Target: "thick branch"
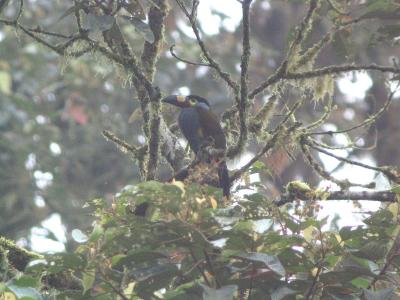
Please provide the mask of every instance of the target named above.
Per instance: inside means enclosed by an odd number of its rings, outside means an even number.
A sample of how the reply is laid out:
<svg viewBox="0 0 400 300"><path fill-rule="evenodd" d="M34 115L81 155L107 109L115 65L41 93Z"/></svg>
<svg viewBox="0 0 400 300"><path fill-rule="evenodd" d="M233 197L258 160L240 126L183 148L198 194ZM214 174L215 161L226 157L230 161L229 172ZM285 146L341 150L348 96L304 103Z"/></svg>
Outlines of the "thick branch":
<svg viewBox="0 0 400 300"><path fill-rule="evenodd" d="M158 59L160 46L163 38L164 22L167 12L167 6L165 0L158 0L151 8L148 16L149 20L149 24L154 36L154 40L152 43L145 41L144 47L141 58L144 71L147 77L152 81L155 73L155 65ZM146 180L151 180L155 178L158 163L160 139L160 105L161 95L158 89L155 89L156 93L149 94L150 106L149 125L149 137L148 141L149 155L146 173Z"/></svg>
<svg viewBox="0 0 400 300"><path fill-rule="evenodd" d="M236 145L229 152L229 156L234 156L241 152L243 149L247 140L248 134L247 114L248 98L248 67L251 53L250 40L250 24L249 19L250 5L253 0L246 0L242 2L242 7L243 23L242 52L240 68L241 68L240 89L240 97L236 97L236 103L239 116L239 124L240 126L239 139Z"/></svg>

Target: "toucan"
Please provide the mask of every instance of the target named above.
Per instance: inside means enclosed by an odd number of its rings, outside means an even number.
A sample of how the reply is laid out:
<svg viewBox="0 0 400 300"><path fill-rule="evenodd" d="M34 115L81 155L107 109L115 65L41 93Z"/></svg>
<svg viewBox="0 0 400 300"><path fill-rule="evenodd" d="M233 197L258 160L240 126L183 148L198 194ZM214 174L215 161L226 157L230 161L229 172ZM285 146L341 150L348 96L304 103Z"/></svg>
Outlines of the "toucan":
<svg viewBox="0 0 400 300"><path fill-rule="evenodd" d="M182 96L180 95L171 95L162 99L162 102L170 104L181 108L181 109L178 119L178 125L183 135L187 140L192 151L197 155L202 146L212 140L214 149L219 149L226 150L226 138L217 116L212 111L209 103L205 98L195 95ZM218 164L218 172L219 184L223 191L223 195L229 199L230 194L230 182L229 175L226 163L224 159L218 159L216 158L212 160Z"/></svg>

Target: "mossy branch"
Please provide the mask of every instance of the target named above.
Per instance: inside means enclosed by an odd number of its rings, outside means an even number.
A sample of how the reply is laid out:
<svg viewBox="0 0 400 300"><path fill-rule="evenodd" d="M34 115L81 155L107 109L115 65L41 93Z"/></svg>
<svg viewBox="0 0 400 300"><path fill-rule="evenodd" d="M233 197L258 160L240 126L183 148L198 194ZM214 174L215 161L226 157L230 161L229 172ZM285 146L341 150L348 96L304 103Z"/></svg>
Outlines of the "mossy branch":
<svg viewBox="0 0 400 300"><path fill-rule="evenodd" d="M312 197L308 197L305 195L299 195L287 194L281 195L280 200L273 202L278 206L282 206L288 203L296 202L296 200L307 201L313 200L314 201L320 200L324 201L329 200L338 200L353 201L364 200L382 202L386 202L393 203L397 202L397 194L390 191L336 191L330 192L322 193L323 197L317 198Z"/></svg>
<svg viewBox="0 0 400 300"><path fill-rule="evenodd" d="M13 242L9 240L4 237L0 236L0 250L5 251L5 254L8 261L13 267L19 271L23 271L29 262L33 260L43 258L43 256L37 253L31 252L19 247Z"/></svg>

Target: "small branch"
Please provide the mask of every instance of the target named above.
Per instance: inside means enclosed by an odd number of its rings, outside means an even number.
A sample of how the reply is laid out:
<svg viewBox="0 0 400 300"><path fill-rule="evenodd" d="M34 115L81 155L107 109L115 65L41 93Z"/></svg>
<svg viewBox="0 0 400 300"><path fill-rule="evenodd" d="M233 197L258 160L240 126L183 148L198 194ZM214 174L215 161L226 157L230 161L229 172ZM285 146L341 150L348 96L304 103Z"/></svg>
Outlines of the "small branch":
<svg viewBox="0 0 400 300"><path fill-rule="evenodd" d="M339 65L329 66L314 70L300 73L289 73L285 74L284 79L304 79L323 76L324 75L335 74L352 71L364 71L371 70L383 72L389 72L395 74L400 74L400 69L394 67L384 66L374 64L366 65L357 65L351 64L349 65Z"/></svg>
<svg viewBox="0 0 400 300"><path fill-rule="evenodd" d="M100 270L100 272L103 282L109 286L110 286L113 291L120 296L122 300L130 300L120 289L120 288L114 286L114 284L107 279L105 274Z"/></svg>
<svg viewBox="0 0 400 300"><path fill-rule="evenodd" d="M211 285L204 271L201 267L199 263L198 262L197 258L195 256L193 249L190 248L190 253L194 263L196 266L196 267L202 276L204 280L208 287L211 287Z"/></svg>
<svg viewBox="0 0 400 300"><path fill-rule="evenodd" d="M214 269L210 258L206 250L204 250L203 253L204 253L206 262L209 268L210 272L213 276L215 280L216 286L218 288L222 287L221 286L221 284L218 279L217 274Z"/></svg>
<svg viewBox="0 0 400 300"><path fill-rule="evenodd" d="M286 60L289 60L292 55L296 52L296 48L304 41L308 33L307 26L309 26L310 22L315 11L318 5L318 0L310 0L309 8L306 15L300 25L296 33L296 34L295 38L290 46L288 51L287 53Z"/></svg>
<svg viewBox="0 0 400 300"><path fill-rule="evenodd" d="M257 161L271 149L274 147L278 140L280 138L289 136L296 132L296 131L301 125L301 123L296 123L290 127L286 130L285 134L281 134L284 129L284 125L298 108L300 107L301 102L297 102L285 117L274 130L271 137L260 151L246 164L232 175L230 177L231 182L240 178L241 175L245 172Z"/></svg>
<svg viewBox="0 0 400 300"><path fill-rule="evenodd" d="M332 0L327 0L328 3L331 8L332 9L337 13L340 15L346 16L350 15L350 12L344 12L338 9L332 2Z"/></svg>
<svg viewBox="0 0 400 300"><path fill-rule="evenodd" d="M54 37L66 39L69 39L73 37L72 35L66 35L59 33L47 31L40 28L27 28L27 30L29 30L31 32L37 33Z"/></svg>
<svg viewBox="0 0 400 300"><path fill-rule="evenodd" d="M380 118L383 113L387 110L392 101L393 97L397 91L400 84L400 81L396 88L392 91L390 93L387 99L381 109L374 114L369 117L362 122L352 127L346 129L334 131L317 132L313 133L307 133L306 135L310 136L313 135L322 135L326 134L329 135L345 133L361 128L367 126L372 123L376 122L378 118Z"/></svg>
<svg viewBox="0 0 400 300"><path fill-rule="evenodd" d="M197 42L206 60L211 68L215 69L219 76L231 87L235 94L239 94L239 87L237 83L231 78L230 74L222 70L221 66L216 62L209 52L201 38L199 30L195 20L196 10L197 6L193 6L192 14L188 12L181 0L175 0L191 24L192 30L196 37Z"/></svg>
<svg viewBox="0 0 400 300"><path fill-rule="evenodd" d="M137 159L141 158L145 152L145 148L137 148L131 145L125 141L119 138L113 133L107 130L103 130L102 133L105 138L114 142L119 150L124 153L129 152Z"/></svg>
<svg viewBox="0 0 400 300"><path fill-rule="evenodd" d="M210 67L210 65L205 63L202 63L194 62L178 57L176 53L174 51L175 44L174 44L170 47L170 51L171 55L179 61L183 62L190 65L199 66L203 66Z"/></svg>
<svg viewBox="0 0 400 300"><path fill-rule="evenodd" d="M330 152L317 146L310 142L305 142L306 144L315 150L316 150L319 152L323 153L336 159L343 162L361 167L375 171L384 173L385 171L378 167L375 167L368 165L342 157L341 157Z"/></svg>
<svg viewBox="0 0 400 300"><path fill-rule="evenodd" d="M240 178L242 174L246 172L250 167L264 155L274 147L280 137L281 138L286 137L291 135L296 132L296 128L297 129L302 125L299 123L295 123L295 124L287 129L284 135L282 135L283 126L278 130L275 131L275 132L262 149L246 164L241 168L237 170L230 176L231 182Z"/></svg>
<svg viewBox="0 0 400 300"><path fill-rule="evenodd" d="M392 246L388 252L386 256L386 260L384 265L377 276L375 276L368 286L368 290L375 286L376 282L386 274L393 262L393 260L397 258L399 254L400 246L400 233L398 233L394 239Z"/></svg>
<svg viewBox="0 0 400 300"><path fill-rule="evenodd" d="M281 196L280 200L273 203L278 206L282 206L288 203L296 202L296 200L309 201L314 201L318 200L325 201L327 200L332 201L336 200L355 201L364 200L369 201L384 202L388 202L393 203L397 201L397 195L389 190L387 191L338 191L330 192L328 196L321 199L312 199L304 195L297 195L295 196L287 194Z"/></svg>
<svg viewBox="0 0 400 300"><path fill-rule="evenodd" d="M16 17L16 22L18 22L22 14L24 6L24 0L20 0L20 5L17 16Z"/></svg>
<svg viewBox="0 0 400 300"><path fill-rule="evenodd" d="M268 87L276 83L281 80L286 79L293 80L300 79L304 79L318 77L325 75L336 74L353 71L367 71L369 70L374 71L387 72L395 74L400 74L400 69L392 67L373 64L367 65L360 65L351 64L347 65L336 65L324 67L315 70L297 73L291 72L283 73L285 72L276 72L269 77L262 83L249 93L250 100L263 91Z"/></svg>
<svg viewBox="0 0 400 300"><path fill-rule="evenodd" d="M350 181L346 179L344 180L340 180L336 178L331 175L332 172L327 172L321 164L321 163L316 160L313 156L310 150L310 148L308 144L302 140L300 143L300 146L302 150L302 152L310 166L313 170L323 178L336 184L342 188L340 189L347 190L351 186L357 186L365 188L371 188L371 183L365 184L361 184L350 182Z"/></svg>
<svg viewBox="0 0 400 300"><path fill-rule="evenodd" d="M323 269L323 264L321 263L319 263L316 274L315 275L313 279L313 281L307 293L304 298L306 300L312 299L315 288L317 285L319 277Z"/></svg>

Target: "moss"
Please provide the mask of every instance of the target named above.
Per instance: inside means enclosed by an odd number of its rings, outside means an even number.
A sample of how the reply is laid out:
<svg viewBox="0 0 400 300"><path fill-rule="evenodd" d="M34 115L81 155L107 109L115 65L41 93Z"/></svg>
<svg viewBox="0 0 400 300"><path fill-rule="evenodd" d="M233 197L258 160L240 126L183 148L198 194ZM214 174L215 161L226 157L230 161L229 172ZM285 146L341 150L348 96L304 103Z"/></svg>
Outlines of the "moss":
<svg viewBox="0 0 400 300"><path fill-rule="evenodd" d="M20 271L24 270L26 266L31 260L43 258L43 256L39 254L32 252L26 250L15 245L15 243L3 237L0 237L0 251L6 254L6 257L11 266Z"/></svg>

